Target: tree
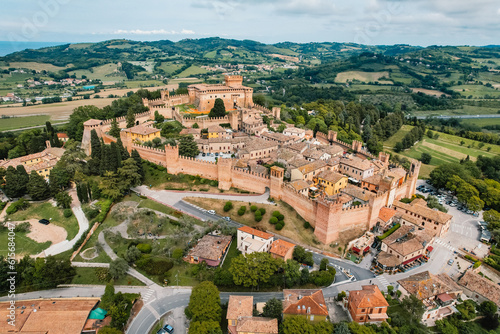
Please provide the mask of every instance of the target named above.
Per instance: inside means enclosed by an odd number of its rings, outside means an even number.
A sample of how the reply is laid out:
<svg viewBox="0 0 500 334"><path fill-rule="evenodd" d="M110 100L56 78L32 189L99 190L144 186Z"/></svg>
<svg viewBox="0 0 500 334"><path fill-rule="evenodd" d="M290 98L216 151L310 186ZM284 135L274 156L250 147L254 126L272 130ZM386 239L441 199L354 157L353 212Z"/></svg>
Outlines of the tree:
<svg viewBox="0 0 500 334"><path fill-rule="evenodd" d="M193 157L198 156L199 152L198 146L194 139L192 135L187 135L189 136L182 136L179 140L179 154L180 156Z"/></svg>
<svg viewBox="0 0 500 334"><path fill-rule="evenodd" d="M129 158L123 162L123 166L119 168L117 173L121 180L127 184L123 186L127 188L131 186L135 186L140 184L142 177L139 173L138 168L136 162L133 158Z"/></svg>
<svg viewBox="0 0 500 334"><path fill-rule="evenodd" d="M211 117L224 117L226 113L225 105L223 100L219 98L216 98L214 103L214 107L211 110L208 116Z"/></svg>
<svg viewBox="0 0 500 334"><path fill-rule="evenodd" d="M329 260L327 258L323 258L320 263L320 270L322 270L322 271L326 270L329 263Z"/></svg>
<svg viewBox="0 0 500 334"><path fill-rule="evenodd" d="M133 263L140 258L142 254L140 250L135 246L132 246L128 248L124 256L124 258L129 264Z"/></svg>
<svg viewBox="0 0 500 334"><path fill-rule="evenodd" d="M199 127L198 123L194 123L192 126L193 129L198 129Z"/></svg>
<svg viewBox="0 0 500 334"><path fill-rule="evenodd" d="M397 153L401 152L404 148L402 142L397 142L394 147L394 151Z"/></svg>
<svg viewBox="0 0 500 334"><path fill-rule="evenodd" d="M283 306L282 301L279 300L275 298L271 298L273 299L268 300L266 304L263 309L263 316L266 317L271 318L275 318L279 320L281 319L283 310Z"/></svg>
<svg viewBox="0 0 500 334"><path fill-rule="evenodd" d="M111 262L109 268L109 273L113 279L118 279L122 277L125 276L126 272L128 271L129 267L127 263L124 259L120 258L117 258L117 259Z"/></svg>
<svg viewBox="0 0 500 334"><path fill-rule="evenodd" d="M339 322L335 327L333 334L350 334L350 331L348 326L347 323L343 322Z"/></svg>
<svg viewBox="0 0 500 334"><path fill-rule="evenodd" d="M137 150L133 149L131 153L131 159L132 157L135 161L138 168L137 172L141 175L141 182L144 178L145 174L142 163L142 159L140 156L140 155Z"/></svg>
<svg viewBox="0 0 500 334"><path fill-rule="evenodd" d="M101 298L101 302L99 306L103 309L105 310L109 310L109 307L113 304L113 300L115 293L114 284L111 282L106 285L104 294Z"/></svg>
<svg viewBox="0 0 500 334"><path fill-rule="evenodd" d="M282 324L283 334L295 334L299 333L304 334L316 334L313 325L305 318L301 316L291 316L284 319Z"/></svg>
<svg viewBox="0 0 500 334"><path fill-rule="evenodd" d="M129 108L126 115L126 126L127 128L131 128L131 127L135 126L135 120L136 122L135 114L134 110L131 108Z"/></svg>
<svg viewBox="0 0 500 334"><path fill-rule="evenodd" d="M116 173L110 171L106 171L101 181L99 188L103 195L113 200L116 200L122 196L122 192L126 187L126 183L121 180Z"/></svg>
<svg viewBox="0 0 500 334"><path fill-rule="evenodd" d="M49 183L51 190L52 194L54 194L64 189L69 186L71 179L69 173L66 169L56 166L50 170L49 179Z"/></svg>
<svg viewBox="0 0 500 334"><path fill-rule="evenodd" d="M432 157L429 153L423 152L421 155L420 161L425 164L429 164L432 158Z"/></svg>
<svg viewBox="0 0 500 334"><path fill-rule="evenodd" d="M33 200L37 201L46 199L50 197L50 190L48 185L44 178L35 171L33 170L30 175L28 186L28 193Z"/></svg>
<svg viewBox="0 0 500 334"><path fill-rule="evenodd" d="M124 333L120 330L109 326L102 327L99 331L100 334L122 334Z"/></svg>
<svg viewBox="0 0 500 334"><path fill-rule="evenodd" d="M5 191L6 195L10 198L15 198L22 197L26 192L26 183L22 183L19 179L18 174L16 170L13 166L9 166L6 171L5 176Z"/></svg>
<svg viewBox="0 0 500 334"><path fill-rule="evenodd" d="M484 317L481 321L483 327L489 330L495 330L499 325L499 319L498 314L496 314L497 310L497 306L494 302L490 301L484 301L479 305L478 310Z"/></svg>
<svg viewBox="0 0 500 334"><path fill-rule="evenodd" d="M116 144L120 153L122 161L127 159L130 158L130 155L123 145L122 141L120 137L118 137Z"/></svg>
<svg viewBox="0 0 500 334"><path fill-rule="evenodd" d="M245 255L241 254L232 260L231 265L229 270L233 276L233 279L236 285L242 285L246 287L258 287L259 284L268 282L270 278L282 265L283 261L272 257L270 253L257 252Z"/></svg>
<svg viewBox="0 0 500 334"><path fill-rule="evenodd" d="M116 118L114 118L111 123L111 126L109 131L109 135L110 135L116 138L120 138L120 130L117 120L116 122Z"/></svg>
<svg viewBox="0 0 500 334"><path fill-rule="evenodd" d="M190 301L187 308L192 317L192 321L198 321L202 322L207 321L214 321L219 322L221 317L222 311L220 304L220 293L216 286L211 281L204 281L193 288L190 298Z"/></svg>
<svg viewBox="0 0 500 334"><path fill-rule="evenodd" d="M60 192L55 195L55 198L58 206L64 209L69 209L73 199L68 193L64 192Z"/></svg>
<svg viewBox="0 0 500 334"><path fill-rule="evenodd" d="M285 284L287 288L290 288L294 286L299 284L301 281L301 277L300 264L294 260L289 259L285 263L283 268L284 272L285 280Z"/></svg>
<svg viewBox="0 0 500 334"><path fill-rule="evenodd" d="M401 308L405 311L406 315L405 318L409 319L410 325L414 323L419 323L421 320L424 313L426 309L424 305L415 295L410 295L406 297L401 301Z"/></svg>
<svg viewBox="0 0 500 334"><path fill-rule="evenodd" d="M221 334L223 333L220 327L220 325L218 321L204 321L202 322L198 321L194 321L190 323L188 334Z"/></svg>
<svg viewBox="0 0 500 334"><path fill-rule="evenodd" d="M159 114L158 110L155 110L154 117L155 122L158 123L163 123L165 121L165 117L163 115Z"/></svg>
<svg viewBox="0 0 500 334"><path fill-rule="evenodd" d="M314 264L313 257L311 252L307 252L304 248L300 246L296 246L294 249L293 254L293 258L300 263L302 263L311 266Z"/></svg>

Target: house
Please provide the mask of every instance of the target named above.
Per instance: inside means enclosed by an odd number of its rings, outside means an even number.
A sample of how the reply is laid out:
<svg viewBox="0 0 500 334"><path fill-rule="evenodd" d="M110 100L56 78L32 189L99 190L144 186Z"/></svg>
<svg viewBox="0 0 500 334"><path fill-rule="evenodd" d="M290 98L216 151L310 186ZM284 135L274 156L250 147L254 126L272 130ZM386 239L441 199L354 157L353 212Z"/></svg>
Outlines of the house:
<svg viewBox="0 0 500 334"><path fill-rule="evenodd" d="M284 289L283 292L284 297L283 304L283 317L285 318L291 316L301 316L312 322L317 322L326 321L329 314L327 308L322 290L296 290Z"/></svg>
<svg viewBox="0 0 500 334"><path fill-rule="evenodd" d="M379 289L377 285L366 285L362 286L362 290L349 291L348 302L348 314L352 320L361 324L368 323L377 323L382 322L388 318L387 313L388 303Z"/></svg>
<svg viewBox="0 0 500 334"><path fill-rule="evenodd" d="M319 187L329 196L331 196L338 193L347 186L348 182L348 178L345 176L336 172L325 170L318 174L316 180Z"/></svg>
<svg viewBox="0 0 500 334"><path fill-rule="evenodd" d="M301 179L293 181L292 180L289 184L295 191L305 196L307 196L309 191L310 186L311 187L310 183L307 182Z"/></svg>
<svg viewBox="0 0 500 334"><path fill-rule="evenodd" d="M341 157L340 162L339 171L355 179L360 180L366 179L374 174L374 165L368 160L362 159L356 156L352 156L348 157Z"/></svg>
<svg viewBox="0 0 500 334"><path fill-rule="evenodd" d="M220 138L231 138L232 136L232 134L226 132L226 130L219 125L215 124L217 125L211 125L207 128L207 132L206 136L207 139Z"/></svg>
<svg viewBox="0 0 500 334"><path fill-rule="evenodd" d="M302 154L305 159L309 161L321 160L326 161L330 159L331 155L324 151L316 148L308 148L302 152Z"/></svg>
<svg viewBox="0 0 500 334"><path fill-rule="evenodd" d="M434 237L426 232L426 230L421 230L417 227L412 225L402 225L390 235L384 239L383 239L381 247L381 258L377 258L377 262L385 269L389 269L409 264L417 260L425 255L428 247L433 243Z"/></svg>
<svg viewBox="0 0 500 334"><path fill-rule="evenodd" d="M479 303L489 300L493 302L500 307L500 286L484 277L478 274L472 270L467 270L462 277L458 280L458 284L459 284L463 287L463 291L465 295Z"/></svg>
<svg viewBox="0 0 500 334"><path fill-rule="evenodd" d="M320 173L327 169L327 163L322 160L317 160L297 168L291 169L291 181L298 180L312 181L314 177L315 177Z"/></svg>
<svg viewBox="0 0 500 334"><path fill-rule="evenodd" d="M463 289L446 274L433 275L428 271L418 273L398 281L402 297L413 295L423 302L426 309L422 319L423 323L430 323L432 326L436 320L440 320L458 311L454 306L457 300L461 294Z"/></svg>
<svg viewBox="0 0 500 334"><path fill-rule="evenodd" d="M281 239L278 239L273 242L269 251L273 258L281 259L285 261L292 259L295 246L295 244L286 241Z"/></svg>
<svg viewBox="0 0 500 334"><path fill-rule="evenodd" d="M65 133L57 133L57 137L59 140L60 141L64 143L68 141L69 139L68 135Z"/></svg>
<svg viewBox="0 0 500 334"><path fill-rule="evenodd" d="M195 140L200 139L201 137L201 129L197 128L185 128L184 130L183 128L179 134L182 135L192 135Z"/></svg>
<svg viewBox="0 0 500 334"><path fill-rule="evenodd" d="M268 158L271 156L271 153L277 150L279 145L278 143L270 141L266 141L262 139L258 138L254 138L248 142L247 142L246 146L238 151L238 156L240 159L253 160Z"/></svg>
<svg viewBox="0 0 500 334"><path fill-rule="evenodd" d="M273 235L268 233L257 230L247 226L244 226L237 229L237 249L243 253L244 255L253 253L254 252L268 252L270 249L274 239Z"/></svg>
<svg viewBox="0 0 500 334"><path fill-rule="evenodd" d="M92 310L99 302L99 298L71 298L69 299L48 299L16 300L15 307L17 308L15 316L15 326L10 325L5 319L9 319L10 312L9 307L11 302L0 302L0 315L4 320L0 322L0 333L21 333L66 334L81 334Z"/></svg>
<svg viewBox="0 0 500 334"><path fill-rule="evenodd" d="M394 201L393 205L396 210L401 213L405 224L413 224L425 228L428 232L438 237L442 237L449 229L451 224L452 216L443 212L429 208L425 200L417 198L409 204L403 203L399 201Z"/></svg>
<svg viewBox="0 0 500 334"><path fill-rule="evenodd" d="M274 142L278 144L281 147L295 143L298 139L297 137L289 136L287 136L281 133L271 132L264 132L259 136L264 140Z"/></svg>
<svg viewBox="0 0 500 334"><path fill-rule="evenodd" d="M48 179L50 172L60 159L65 152L65 148L50 147L50 145L46 149L41 152L36 153L8 160L0 160L0 169L6 169L10 166L15 168L19 165L23 165L28 175L33 171L35 171L46 179Z"/></svg>
<svg viewBox="0 0 500 334"><path fill-rule="evenodd" d="M219 235L214 235L208 234L198 241L198 242L190 251L187 257L187 262L196 264L198 263L205 262L209 266L215 267L219 265L223 259L226 253L231 242L231 236Z"/></svg>
<svg viewBox="0 0 500 334"><path fill-rule="evenodd" d="M377 222L378 226L382 227L386 227L392 225L395 216L397 212L396 210L391 208L385 207L384 207L380 209L378 219L377 217Z"/></svg>
<svg viewBox="0 0 500 334"><path fill-rule="evenodd" d="M228 305L227 314L226 318L228 322L228 334L278 334L278 326L277 319L273 318L253 317L253 296L240 296L230 295Z"/></svg>
<svg viewBox="0 0 500 334"><path fill-rule="evenodd" d="M287 136L293 136L297 137L302 140L305 136L305 132L307 132L303 129L293 127L289 127L285 129L284 128L283 134Z"/></svg>
<svg viewBox="0 0 500 334"><path fill-rule="evenodd" d="M143 124L137 125L133 127L120 130L126 135L124 136L129 137L132 142L137 141L144 142L151 141L156 138L160 138L160 129L157 129L152 126L152 123L145 123Z"/></svg>

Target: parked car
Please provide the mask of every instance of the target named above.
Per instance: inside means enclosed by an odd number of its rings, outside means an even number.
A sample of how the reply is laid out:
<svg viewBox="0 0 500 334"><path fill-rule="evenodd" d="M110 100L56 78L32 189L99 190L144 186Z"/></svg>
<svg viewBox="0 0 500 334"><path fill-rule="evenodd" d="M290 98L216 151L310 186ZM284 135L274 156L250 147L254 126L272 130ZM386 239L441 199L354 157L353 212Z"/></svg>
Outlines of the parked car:
<svg viewBox="0 0 500 334"><path fill-rule="evenodd" d="M165 332L170 334L174 333L174 328L168 324L167 324L161 329L165 330Z"/></svg>
<svg viewBox="0 0 500 334"><path fill-rule="evenodd" d="M448 266L449 264L451 266L454 262L453 258L452 260L451 258L448 262Z"/></svg>
<svg viewBox="0 0 500 334"><path fill-rule="evenodd" d="M41 219L40 218L39 223L46 225L47 225L51 222L49 220L45 219Z"/></svg>
<svg viewBox="0 0 500 334"><path fill-rule="evenodd" d="M230 220L231 222L231 218L229 217L223 217L223 219L229 222Z"/></svg>
<svg viewBox="0 0 500 334"><path fill-rule="evenodd" d="M217 213L213 210L208 210L207 213L214 215Z"/></svg>

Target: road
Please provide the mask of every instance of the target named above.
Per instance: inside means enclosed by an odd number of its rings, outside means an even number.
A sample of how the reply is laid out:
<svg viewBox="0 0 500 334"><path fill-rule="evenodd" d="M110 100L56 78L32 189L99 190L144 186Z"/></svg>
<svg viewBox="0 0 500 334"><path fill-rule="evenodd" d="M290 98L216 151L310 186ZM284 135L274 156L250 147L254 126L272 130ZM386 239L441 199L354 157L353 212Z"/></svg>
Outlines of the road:
<svg viewBox="0 0 500 334"><path fill-rule="evenodd" d="M449 115L429 116L418 116L415 118L420 119L426 119L429 117L437 119L449 119L453 118L462 119L474 119L495 118L500 118L500 114L486 114L482 115Z"/></svg>

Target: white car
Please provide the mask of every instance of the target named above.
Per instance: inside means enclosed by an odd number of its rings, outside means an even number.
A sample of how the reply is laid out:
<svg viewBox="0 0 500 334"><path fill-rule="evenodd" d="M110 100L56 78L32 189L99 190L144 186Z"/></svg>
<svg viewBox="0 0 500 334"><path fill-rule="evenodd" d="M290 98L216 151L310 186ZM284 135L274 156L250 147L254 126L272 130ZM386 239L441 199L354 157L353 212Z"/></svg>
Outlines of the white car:
<svg viewBox="0 0 500 334"><path fill-rule="evenodd" d="M214 215L217 213L213 210L208 210L207 213Z"/></svg>

